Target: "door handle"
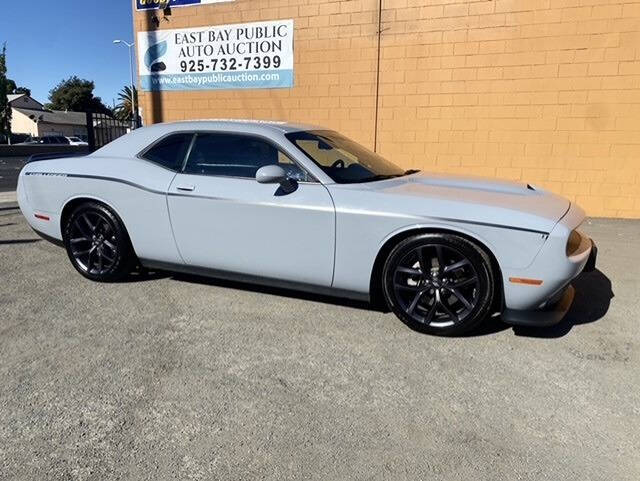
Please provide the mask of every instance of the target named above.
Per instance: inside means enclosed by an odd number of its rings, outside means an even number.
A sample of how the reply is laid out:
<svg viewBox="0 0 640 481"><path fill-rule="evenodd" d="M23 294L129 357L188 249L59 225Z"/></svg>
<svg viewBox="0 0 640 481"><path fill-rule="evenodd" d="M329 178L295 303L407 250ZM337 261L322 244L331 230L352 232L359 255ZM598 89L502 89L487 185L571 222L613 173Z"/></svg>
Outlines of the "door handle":
<svg viewBox="0 0 640 481"><path fill-rule="evenodd" d="M180 191L193 191L195 190L195 186L191 185L178 185L180 186L176 186L176 189Z"/></svg>

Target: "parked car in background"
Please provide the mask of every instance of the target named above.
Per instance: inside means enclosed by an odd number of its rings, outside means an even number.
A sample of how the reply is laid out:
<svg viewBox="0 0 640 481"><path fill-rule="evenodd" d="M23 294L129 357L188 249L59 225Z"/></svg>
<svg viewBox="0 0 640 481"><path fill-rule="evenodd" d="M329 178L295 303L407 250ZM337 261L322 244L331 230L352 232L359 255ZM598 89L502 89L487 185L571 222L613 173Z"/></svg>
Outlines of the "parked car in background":
<svg viewBox="0 0 640 481"><path fill-rule="evenodd" d="M70 145L81 146L88 146L88 143L84 141L80 138L76 136L72 136L70 137L66 137L69 142Z"/></svg>
<svg viewBox="0 0 640 481"><path fill-rule="evenodd" d="M62 136L45 136L41 138L41 144L48 145L69 145L70 143L68 139L66 137Z"/></svg>
<svg viewBox="0 0 640 481"><path fill-rule="evenodd" d="M138 129L112 142L87 157L32 161L20 172L17 200L30 226L45 237L63 244L74 267L84 276L94 281L113 281L124 278L137 264L148 268L195 273L361 299L384 299L391 310L410 327L433 334L450 335L464 333L496 314L513 324L544 325L560 321L573 301L572 279L585 269L595 269L596 246L578 229L585 217L584 210L567 200L531 184L406 170L333 131L306 125L244 121L199 121L164 124Z"/></svg>
<svg viewBox="0 0 640 481"><path fill-rule="evenodd" d="M30 137L25 140L14 145L32 145L41 144L41 139L38 137Z"/></svg>
<svg viewBox="0 0 640 481"><path fill-rule="evenodd" d="M32 137L16 145L69 145L70 141L66 137L62 136L52 136L36 137Z"/></svg>

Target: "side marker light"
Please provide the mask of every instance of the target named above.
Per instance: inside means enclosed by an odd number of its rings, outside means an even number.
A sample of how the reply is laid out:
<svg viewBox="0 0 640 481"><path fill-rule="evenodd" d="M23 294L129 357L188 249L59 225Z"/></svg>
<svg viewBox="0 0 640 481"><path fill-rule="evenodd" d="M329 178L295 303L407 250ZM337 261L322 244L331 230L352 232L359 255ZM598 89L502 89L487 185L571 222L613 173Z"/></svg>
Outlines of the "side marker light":
<svg viewBox="0 0 640 481"><path fill-rule="evenodd" d="M509 280L510 282L519 284L534 285L538 286L543 284L543 280L535 279L524 278L510 277Z"/></svg>

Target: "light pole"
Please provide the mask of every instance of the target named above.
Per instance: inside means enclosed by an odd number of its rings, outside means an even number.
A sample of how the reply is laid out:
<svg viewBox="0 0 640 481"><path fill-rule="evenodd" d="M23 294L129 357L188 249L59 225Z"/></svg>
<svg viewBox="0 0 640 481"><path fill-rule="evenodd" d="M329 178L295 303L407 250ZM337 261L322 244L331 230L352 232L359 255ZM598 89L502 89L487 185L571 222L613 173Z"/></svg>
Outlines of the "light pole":
<svg viewBox="0 0 640 481"><path fill-rule="evenodd" d="M135 95L134 85L133 62L133 48L135 45L135 43L129 43L119 39L113 41L114 44L122 44L127 46L129 50L130 81L131 95L131 104L133 123L134 121L136 126L137 123L137 119Z"/></svg>

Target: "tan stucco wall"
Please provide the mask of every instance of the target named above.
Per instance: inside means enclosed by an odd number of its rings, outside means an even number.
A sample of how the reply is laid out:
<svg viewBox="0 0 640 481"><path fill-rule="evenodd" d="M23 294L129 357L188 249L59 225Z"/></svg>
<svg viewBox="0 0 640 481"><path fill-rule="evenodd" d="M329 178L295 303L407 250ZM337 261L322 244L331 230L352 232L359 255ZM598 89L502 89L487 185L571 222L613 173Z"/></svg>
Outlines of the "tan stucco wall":
<svg viewBox="0 0 640 481"><path fill-rule="evenodd" d="M15 134L28 134L34 136L38 135L37 125L27 116L12 108L11 132Z"/></svg>
<svg viewBox="0 0 640 481"><path fill-rule="evenodd" d="M640 218L640 2L605 0L457 0L383 0L379 98L376 94L379 0L240 0L206 6L173 9L169 22L162 19L160 28L175 28L291 18L295 19L295 85L292 89L203 91L140 95L146 122L215 117L277 119L311 122L333 127L371 147L375 147L384 155L407 168L502 177L533 183L563 195L583 206L590 215ZM152 29L148 13L134 14L135 31Z"/></svg>
<svg viewBox="0 0 640 481"><path fill-rule="evenodd" d="M66 136L72 136L82 134L86 135L87 131L86 127L84 126L61 124L53 124L42 122L36 123L20 112L14 109L13 108L11 127L12 133L29 134L33 136L39 137L47 135L56 134Z"/></svg>

